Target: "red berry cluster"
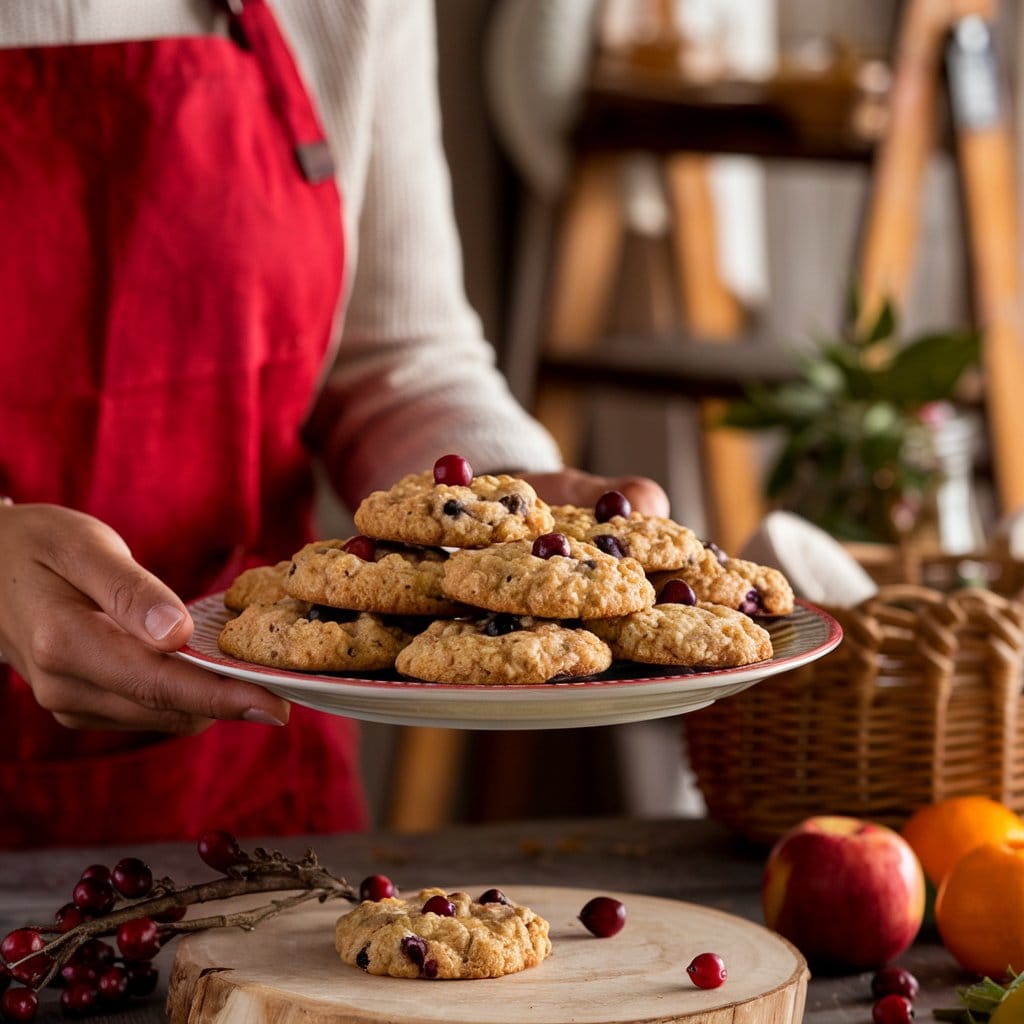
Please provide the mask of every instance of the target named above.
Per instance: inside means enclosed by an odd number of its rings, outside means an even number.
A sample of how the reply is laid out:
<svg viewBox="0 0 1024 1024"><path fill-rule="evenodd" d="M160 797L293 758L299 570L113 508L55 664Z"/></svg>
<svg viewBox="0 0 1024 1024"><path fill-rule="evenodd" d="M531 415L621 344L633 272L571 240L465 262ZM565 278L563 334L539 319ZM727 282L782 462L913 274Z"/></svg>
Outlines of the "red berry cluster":
<svg viewBox="0 0 1024 1024"><path fill-rule="evenodd" d="M124 921L106 932L114 936L117 947L97 937L86 938L59 960L47 952L54 940L110 914L118 906L150 896L154 882L150 868L140 858L126 857L112 868L97 863L86 868L73 888L70 900L56 911L53 925L25 927L10 932L0 943L0 955L5 963L0 970L0 1016L7 1021L29 1021L35 1018L39 1005L37 990L47 984L61 987L60 1006L68 1017L83 1017L100 1010L114 1010L131 997L152 994L159 974L151 962L162 942L157 920L146 915ZM102 924L93 928L101 935Z"/></svg>
<svg viewBox="0 0 1024 1024"><path fill-rule="evenodd" d="M39 990L50 985L61 989L60 1005L67 1017L82 1017L119 1008L132 996L149 996L157 986L158 972L151 962L165 942L180 932L227 926L253 927L260 920L310 899L342 898L356 902L356 890L320 866L312 850L297 861L261 849L246 855L230 833L210 829L197 842L200 859L225 877L180 889L169 878L155 881L151 870L140 858L125 857L112 868L96 864L86 868L72 889L71 899L57 910L51 925L32 925L16 929L0 940L0 1021L33 1021L39 1010ZM305 891L250 910L182 921L189 905L250 893L300 889Z"/></svg>

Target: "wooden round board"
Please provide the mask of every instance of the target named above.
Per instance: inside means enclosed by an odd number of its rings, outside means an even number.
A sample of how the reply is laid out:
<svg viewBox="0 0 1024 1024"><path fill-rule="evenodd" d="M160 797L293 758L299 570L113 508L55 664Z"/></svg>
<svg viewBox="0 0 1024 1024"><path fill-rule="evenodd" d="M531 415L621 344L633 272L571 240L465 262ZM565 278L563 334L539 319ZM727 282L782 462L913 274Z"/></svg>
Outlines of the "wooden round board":
<svg viewBox="0 0 1024 1024"><path fill-rule="evenodd" d="M252 931L217 929L180 939L170 983L167 1009L171 1024L380 1024L391 1022L463 1024L622 1024L646 1021L668 1022L798 1024L802 1020L808 975L804 959L788 942L761 926L717 910L663 898L554 887L503 887L513 901L527 905L549 921L553 951L541 965L500 979L464 981L424 981L374 976L341 963L334 949L334 922L349 906L344 903L313 904L268 920ZM627 905L627 925L612 938L594 938L576 918L580 909L593 895L615 895ZM722 955L730 975L723 986L714 990L697 990L684 969L694 956L708 950ZM475 895L494 882L464 888Z"/></svg>

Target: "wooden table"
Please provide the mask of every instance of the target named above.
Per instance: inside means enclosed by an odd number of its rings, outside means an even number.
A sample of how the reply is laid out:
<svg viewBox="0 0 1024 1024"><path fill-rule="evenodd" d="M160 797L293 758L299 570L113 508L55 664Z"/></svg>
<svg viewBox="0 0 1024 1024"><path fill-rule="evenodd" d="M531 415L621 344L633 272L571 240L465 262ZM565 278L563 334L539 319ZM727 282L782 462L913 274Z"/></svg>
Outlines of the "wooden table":
<svg viewBox="0 0 1024 1024"><path fill-rule="evenodd" d="M374 833L327 837L307 837L242 843L247 848L260 844L296 856L312 845L325 865L354 882L371 873L387 873L402 888L462 878L475 882L491 879L495 885L529 884L556 885L652 894L714 907L761 923L759 885L765 850L746 847L707 820L666 820L582 819L456 827L425 834ZM82 849L0 854L0 934L30 922L50 919L54 910L67 899L84 866L95 863L111 864L128 853L144 857L157 875L171 875L179 885L212 877L190 844L163 844L140 848ZM840 978L816 977L810 982L805 1017L806 1024L865 1024L871 1020L870 973ZM898 961L918 976L923 988L916 1005L918 1021L930 1020L933 1008L956 1005L954 986L964 981L952 959L934 939L922 939ZM101 1018L113 1024L157 1024L165 1021L162 987L151 999L134 1003L131 1010ZM55 997L46 993L39 1021L62 1021ZM156 959L165 985L174 947L169 947Z"/></svg>

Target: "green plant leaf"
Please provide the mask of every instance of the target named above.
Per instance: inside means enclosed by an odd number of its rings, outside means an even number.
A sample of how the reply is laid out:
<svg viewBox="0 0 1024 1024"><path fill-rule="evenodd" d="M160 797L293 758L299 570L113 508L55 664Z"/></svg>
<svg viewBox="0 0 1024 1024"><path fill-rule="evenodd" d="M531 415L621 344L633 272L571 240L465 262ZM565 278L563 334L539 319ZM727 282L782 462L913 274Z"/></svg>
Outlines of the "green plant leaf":
<svg viewBox="0 0 1024 1024"><path fill-rule="evenodd" d="M880 375L877 384L879 396L901 405L918 405L951 397L955 392L956 386L965 371L980 360L981 340L978 332L964 332L926 335L915 340L895 354L885 373Z"/></svg>
<svg viewBox="0 0 1024 1024"><path fill-rule="evenodd" d="M897 328L897 316L891 300L887 298L882 304L874 323L862 338L858 339L858 344L865 348L873 346L894 336Z"/></svg>

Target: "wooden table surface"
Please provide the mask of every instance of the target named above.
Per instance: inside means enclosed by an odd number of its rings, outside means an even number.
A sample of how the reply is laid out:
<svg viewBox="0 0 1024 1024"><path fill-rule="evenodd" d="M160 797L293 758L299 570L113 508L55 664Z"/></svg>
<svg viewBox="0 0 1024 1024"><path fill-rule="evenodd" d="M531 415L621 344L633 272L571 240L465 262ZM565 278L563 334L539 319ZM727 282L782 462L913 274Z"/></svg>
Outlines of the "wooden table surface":
<svg viewBox="0 0 1024 1024"><path fill-rule="evenodd" d="M423 834L376 833L242 842L244 848L261 845L296 856L312 845L325 865L355 883L370 873L387 873L403 890L439 884L490 882L497 886L520 884L556 885L657 895L710 906L762 923L759 888L765 850L744 846L710 821L693 819L662 820L582 819L461 826ZM94 863L114 864L122 855L142 855L158 876L170 875L179 885L206 880L213 876L190 844L165 844L142 847L0 853L0 934L27 923L51 919L55 909L66 901L83 868ZM841 977L813 977L809 987L805 1024L869 1024L871 1017L870 973ZM956 1005L955 986L964 982L954 962L934 938L922 938L897 962L917 975L923 988L916 1005L918 1021L931 1020L931 1009ZM166 1020L162 1001L173 955L173 944L157 957L162 986L151 999L135 1001L130 1010L103 1017L112 1024L157 1024ZM62 1021L55 994L46 993L39 1021Z"/></svg>

